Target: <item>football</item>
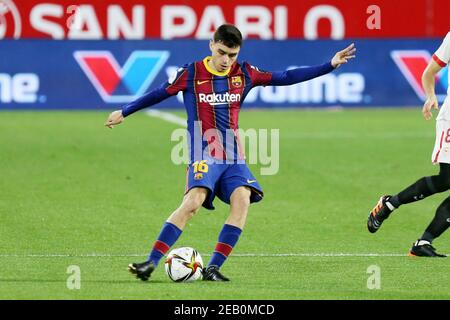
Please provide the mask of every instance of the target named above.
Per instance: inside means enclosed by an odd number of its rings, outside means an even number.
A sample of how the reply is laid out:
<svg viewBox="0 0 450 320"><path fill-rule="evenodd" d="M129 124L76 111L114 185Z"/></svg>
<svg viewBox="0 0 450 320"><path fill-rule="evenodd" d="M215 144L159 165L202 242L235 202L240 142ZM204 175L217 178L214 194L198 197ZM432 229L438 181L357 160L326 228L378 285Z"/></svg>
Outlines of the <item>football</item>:
<svg viewBox="0 0 450 320"><path fill-rule="evenodd" d="M174 249L169 253L165 262L165 268L166 272L170 279L176 282L183 282L194 281L202 278L203 262L201 256L198 251L192 248L188 247L182 247Z"/></svg>

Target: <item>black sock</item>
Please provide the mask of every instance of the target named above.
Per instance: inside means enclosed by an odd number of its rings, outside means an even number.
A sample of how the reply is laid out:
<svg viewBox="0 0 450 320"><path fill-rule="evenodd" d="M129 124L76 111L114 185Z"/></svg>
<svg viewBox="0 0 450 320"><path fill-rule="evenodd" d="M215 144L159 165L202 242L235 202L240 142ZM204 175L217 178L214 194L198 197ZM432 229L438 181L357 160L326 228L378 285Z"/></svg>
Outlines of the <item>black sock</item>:
<svg viewBox="0 0 450 320"><path fill-rule="evenodd" d="M421 200L437 192L432 181L432 177L423 177L396 195L392 196L389 201L393 206L397 208L401 205Z"/></svg>
<svg viewBox="0 0 450 320"><path fill-rule="evenodd" d="M392 204L395 208L398 208L401 204L398 198L398 194L396 195L395 195L389 198L388 202Z"/></svg>
<svg viewBox="0 0 450 320"><path fill-rule="evenodd" d="M421 200L433 194L442 192L450 189L450 164L444 163L440 163L440 170L439 175L424 177L420 179L396 195L392 196L389 201L393 206L397 208L401 205Z"/></svg>
<svg viewBox="0 0 450 320"><path fill-rule="evenodd" d="M431 243L434 239L435 238L434 235L427 231L425 231L420 239L421 240L425 240Z"/></svg>
<svg viewBox="0 0 450 320"><path fill-rule="evenodd" d="M427 240L431 242L434 239L438 237L445 231L450 227L450 196L443 201L436 211L435 217L433 219L421 239Z"/></svg>

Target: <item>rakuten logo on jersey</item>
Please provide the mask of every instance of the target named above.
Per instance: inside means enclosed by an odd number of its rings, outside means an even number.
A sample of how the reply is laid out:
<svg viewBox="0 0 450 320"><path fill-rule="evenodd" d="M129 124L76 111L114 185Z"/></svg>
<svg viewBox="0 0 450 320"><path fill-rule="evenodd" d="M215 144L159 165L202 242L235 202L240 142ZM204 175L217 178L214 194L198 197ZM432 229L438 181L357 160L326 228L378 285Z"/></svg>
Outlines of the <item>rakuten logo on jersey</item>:
<svg viewBox="0 0 450 320"><path fill-rule="evenodd" d="M199 96L199 102L202 103L208 103L211 105L222 105L236 102L240 102L241 98L241 94L231 94L228 92L224 93L226 94L219 94L215 93L209 94L200 93Z"/></svg>
<svg viewBox="0 0 450 320"><path fill-rule="evenodd" d="M5 74L0 72L0 103L34 103L38 101L39 78L36 74L30 73L20 73L13 75Z"/></svg>

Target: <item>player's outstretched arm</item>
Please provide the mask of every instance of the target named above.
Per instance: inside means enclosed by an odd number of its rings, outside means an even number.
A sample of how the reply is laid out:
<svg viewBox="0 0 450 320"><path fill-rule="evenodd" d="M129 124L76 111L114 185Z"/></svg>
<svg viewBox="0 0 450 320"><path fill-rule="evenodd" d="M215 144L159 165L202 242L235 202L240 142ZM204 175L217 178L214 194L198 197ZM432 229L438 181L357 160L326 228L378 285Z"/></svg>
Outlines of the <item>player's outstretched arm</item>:
<svg viewBox="0 0 450 320"><path fill-rule="evenodd" d="M281 86L290 85L313 79L321 76L331 72L342 64L347 63L349 60L354 58L355 56L356 49L353 43L341 51L337 52L332 59L332 60L320 65L306 67L302 67L280 72L272 72L272 76L269 85Z"/></svg>
<svg viewBox="0 0 450 320"><path fill-rule="evenodd" d="M423 106L422 111L423 115L426 120L430 120L432 118L432 114L431 110L434 109L438 110L438 102L435 93L435 80L436 74L443 68L433 60L431 60L426 68L423 73L422 78L422 82L425 93L427 98Z"/></svg>
<svg viewBox="0 0 450 320"><path fill-rule="evenodd" d="M187 67L185 66L178 69L170 79L159 87L148 92L139 98L123 106L121 110L116 110L110 114L104 125L110 128L123 122L126 117L140 110L156 104L186 89Z"/></svg>
<svg viewBox="0 0 450 320"><path fill-rule="evenodd" d="M337 52L334 56L331 61L331 65L335 68L337 68L341 65L346 63L351 59L355 58L355 54L356 50L354 43L353 43L349 45L349 46L342 50Z"/></svg>
<svg viewBox="0 0 450 320"><path fill-rule="evenodd" d="M125 117L129 116L133 113L145 108L149 107L160 102L165 99L171 96L166 90L164 86L162 86L147 93L141 97L123 106L122 110L117 110L111 113L105 123L105 126L112 129L114 126L119 124L123 122Z"/></svg>

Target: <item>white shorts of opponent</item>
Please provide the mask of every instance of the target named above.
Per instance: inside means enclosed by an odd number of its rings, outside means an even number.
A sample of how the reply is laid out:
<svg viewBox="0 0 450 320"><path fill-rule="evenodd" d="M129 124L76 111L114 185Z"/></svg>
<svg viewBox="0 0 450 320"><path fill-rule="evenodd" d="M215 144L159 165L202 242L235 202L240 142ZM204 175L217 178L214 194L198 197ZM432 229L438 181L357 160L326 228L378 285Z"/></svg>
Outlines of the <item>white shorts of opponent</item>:
<svg viewBox="0 0 450 320"><path fill-rule="evenodd" d="M432 155L432 161L434 164L441 163L446 163L450 164L450 121L446 120L436 120L436 138L434 148Z"/></svg>

